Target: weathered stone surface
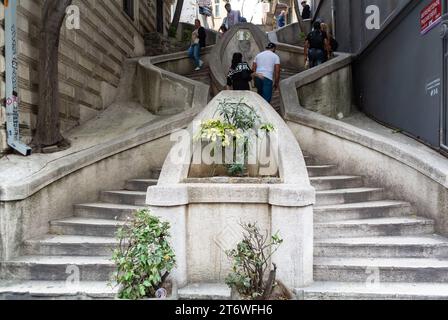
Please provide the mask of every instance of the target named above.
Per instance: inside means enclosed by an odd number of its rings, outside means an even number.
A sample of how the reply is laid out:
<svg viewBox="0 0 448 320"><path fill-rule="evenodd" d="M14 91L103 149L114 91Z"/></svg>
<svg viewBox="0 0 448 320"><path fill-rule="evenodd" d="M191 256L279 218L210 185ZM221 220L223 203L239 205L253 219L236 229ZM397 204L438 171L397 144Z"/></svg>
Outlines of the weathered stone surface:
<svg viewBox="0 0 448 320"><path fill-rule="evenodd" d="M154 213L175 222L182 232L173 234L173 243L187 253L185 259L178 260L176 276L186 283L222 282L231 269L225 251L235 246L241 236L240 222L257 222L261 229L273 234L279 231L281 236L285 241L282 245L281 254L275 254L272 261L283 268L279 271L280 279L288 286L293 287L312 283L313 235L312 205L315 201L315 191L310 185L305 163L299 146L276 112L259 96L251 92L228 91L220 94L199 114L188 130L195 132L197 121L213 118L220 100L230 98L239 101L244 98L246 104L256 109L263 123L272 123L276 129L276 134L271 136L272 153L278 151L275 157L276 171L280 173L278 183L273 184L263 180L258 183L231 183L232 179L213 178L195 179L194 182L220 180L221 183L191 183L189 179L193 162L191 153L183 152L179 160L179 149L190 145L193 134L173 147L164 164L158 185L149 188L147 194L147 203ZM297 255L291 263L290 256Z"/></svg>
<svg viewBox="0 0 448 320"><path fill-rule="evenodd" d="M156 17L152 13L155 4L150 1L139 0L135 5L136 13L134 21L128 18L120 5L111 0L93 4L82 0L74 0L72 4L79 7L81 15L80 29L69 29L64 26L61 30L61 42L59 51L61 59L59 68L60 80L61 116L61 127L63 131L67 131L90 119L86 114L92 114L109 106L114 100L122 71L122 63L129 57L140 56L144 55L143 42L143 36L149 31L154 31ZM41 2L23 1L18 3L20 40L18 48L19 52L19 97L21 101L20 116L23 128L22 133L24 141L29 142L35 125L34 119L38 105L37 61L39 60L39 53L36 46L41 16ZM170 24L168 13L165 17L165 26ZM0 145L0 153L6 149L6 145ZM169 12L170 6L167 2L164 10ZM1 16L2 29L4 25L4 15ZM103 89L105 84L108 88L107 93ZM1 4L0 11L4 12L3 4ZM4 41L1 41L0 47L4 47ZM84 107L83 116L79 110ZM0 121L0 126L4 125L4 121Z"/></svg>

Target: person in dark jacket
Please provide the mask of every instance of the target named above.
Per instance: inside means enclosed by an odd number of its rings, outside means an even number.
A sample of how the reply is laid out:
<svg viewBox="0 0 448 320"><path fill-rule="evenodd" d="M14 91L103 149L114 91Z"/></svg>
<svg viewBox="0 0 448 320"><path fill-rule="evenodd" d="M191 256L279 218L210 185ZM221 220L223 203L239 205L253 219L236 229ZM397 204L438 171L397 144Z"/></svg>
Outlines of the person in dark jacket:
<svg viewBox="0 0 448 320"><path fill-rule="evenodd" d="M302 19L306 20L307 19L311 19L311 9L309 5L308 6L307 1L302 1L301 3L303 8L302 15Z"/></svg>
<svg viewBox="0 0 448 320"><path fill-rule="evenodd" d="M195 28L192 33L191 41L191 45L189 49L188 50L189 57L194 60L195 65L196 67L196 71L200 70L203 65L203 61L201 60L200 59L200 52L202 47L203 49L206 45L206 33L205 28L202 27L199 19L195 19Z"/></svg>
<svg viewBox="0 0 448 320"><path fill-rule="evenodd" d="M306 38L305 45L305 65L308 59L310 69L323 63L331 58L330 54L331 50L329 43L327 34L321 30L321 22L315 22L313 31L309 33Z"/></svg>
<svg viewBox="0 0 448 320"><path fill-rule="evenodd" d="M250 90L250 86L249 84L252 79L252 74L253 72L247 62L243 62L243 55L240 53L234 53L231 66L229 72L227 76L227 86L230 87L234 90Z"/></svg>

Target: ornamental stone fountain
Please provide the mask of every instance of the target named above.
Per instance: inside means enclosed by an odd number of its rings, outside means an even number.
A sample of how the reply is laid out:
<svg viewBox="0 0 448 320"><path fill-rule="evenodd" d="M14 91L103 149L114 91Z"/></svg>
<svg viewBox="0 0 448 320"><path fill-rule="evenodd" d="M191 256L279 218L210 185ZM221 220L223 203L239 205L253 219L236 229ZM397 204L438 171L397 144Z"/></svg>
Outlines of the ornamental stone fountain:
<svg viewBox="0 0 448 320"><path fill-rule="evenodd" d="M177 255L177 265L174 276L180 287L193 283L223 283L230 270L231 266L225 252L235 246L242 237L241 222L257 222L258 226L270 234L278 233L284 241L272 258L272 262L278 266L277 278L290 288L306 287L313 282L313 206L315 202L315 191L311 186L302 152L293 134L275 110L259 96L252 92L223 91L210 102L186 131L173 133L174 144L163 166L158 184L148 189L146 202L154 214L171 223L172 244ZM195 148L194 138L198 129L198 122L216 117L219 104L225 99L240 101L255 109L263 122L272 124L275 128L275 133L270 143L270 152L274 154L275 176L254 178L205 177L199 178L191 178Z"/></svg>

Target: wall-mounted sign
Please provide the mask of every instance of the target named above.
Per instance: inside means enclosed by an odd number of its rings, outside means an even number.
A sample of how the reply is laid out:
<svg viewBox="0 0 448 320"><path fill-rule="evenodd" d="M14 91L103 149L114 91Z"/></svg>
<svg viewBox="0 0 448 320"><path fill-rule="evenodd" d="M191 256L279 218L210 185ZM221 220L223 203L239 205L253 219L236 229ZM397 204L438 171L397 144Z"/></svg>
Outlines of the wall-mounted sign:
<svg viewBox="0 0 448 320"><path fill-rule="evenodd" d="M426 86L426 90L427 94L431 97L439 96L441 87L441 80L442 79L438 78L434 80L429 82Z"/></svg>
<svg viewBox="0 0 448 320"><path fill-rule="evenodd" d="M432 0L431 3L422 10L420 16L421 34L423 35L427 33L431 30L442 21L442 0Z"/></svg>
<svg viewBox="0 0 448 320"><path fill-rule="evenodd" d="M7 139L8 145L19 152L24 155L30 155L32 149L20 141L19 122L18 74L18 64L17 51L18 47L17 38L17 0L9 0L4 2L5 12L5 88L6 99Z"/></svg>

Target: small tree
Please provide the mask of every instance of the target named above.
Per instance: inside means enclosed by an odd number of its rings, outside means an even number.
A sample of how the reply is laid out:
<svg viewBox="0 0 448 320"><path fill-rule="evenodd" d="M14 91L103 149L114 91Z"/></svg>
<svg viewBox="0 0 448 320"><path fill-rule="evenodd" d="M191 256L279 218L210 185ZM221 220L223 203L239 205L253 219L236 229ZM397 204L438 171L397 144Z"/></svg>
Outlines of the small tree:
<svg viewBox="0 0 448 320"><path fill-rule="evenodd" d="M183 7L184 3L184 0L177 0L176 8L174 14L173 19L171 25L171 29L173 30L177 30L179 23Z"/></svg>
<svg viewBox="0 0 448 320"><path fill-rule="evenodd" d="M39 72L39 106L38 110L36 132L33 141L33 145L39 148L43 147L56 145L64 141L64 139L60 132L60 122L59 117L60 105L58 75L58 60L60 32L66 13L67 7L72 4L72 0L45 0L42 5L42 22L39 37L39 51L40 55L38 68Z"/></svg>
<svg viewBox="0 0 448 320"><path fill-rule="evenodd" d="M232 271L226 279L226 284L236 291L245 298L257 300L267 300L271 295L275 285L277 265L273 264L273 268L266 279L268 269L271 267L271 257L276 252L283 241L277 234L269 238L267 234L262 234L256 223L252 224L241 224L243 231L243 240L237 244L237 248L226 252L229 258L233 259L233 266Z"/></svg>

